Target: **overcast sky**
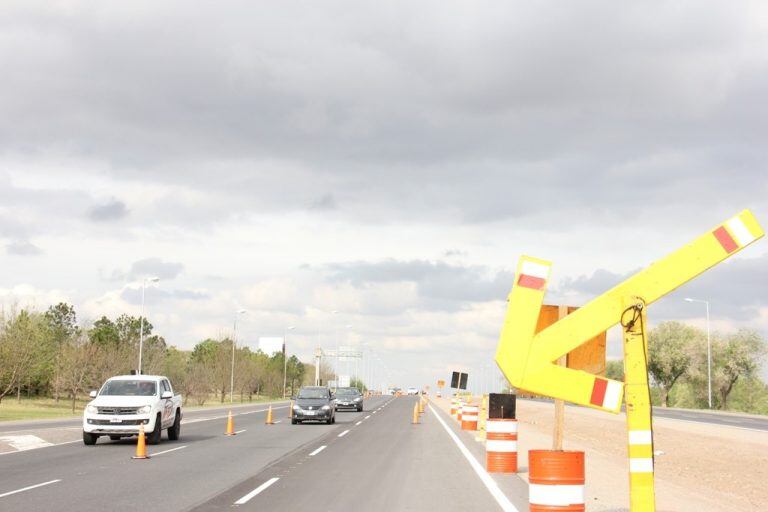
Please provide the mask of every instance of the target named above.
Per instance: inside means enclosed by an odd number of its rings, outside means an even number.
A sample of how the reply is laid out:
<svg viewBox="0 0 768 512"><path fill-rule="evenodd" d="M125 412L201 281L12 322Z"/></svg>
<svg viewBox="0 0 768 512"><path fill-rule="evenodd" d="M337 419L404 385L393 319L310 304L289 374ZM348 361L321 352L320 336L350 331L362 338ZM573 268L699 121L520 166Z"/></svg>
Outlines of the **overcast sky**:
<svg viewBox="0 0 768 512"><path fill-rule="evenodd" d="M547 301L581 304L747 207L768 225L768 9L764 2L481 2L315 2L311 1L123 2L4 2L0 15L0 301L43 309L59 300L74 303L82 322L123 313L140 314L140 279L153 274L162 280L146 294L147 316L169 343L188 350L205 337L230 334L235 310L249 310L239 323L239 338L254 347L259 336L279 336L290 325L289 350L308 360L315 345L367 344L388 368L390 384L425 386L459 368L476 376L491 366L517 259L524 253L554 261L554 279ZM681 301L687 295L711 301L713 328L726 332L746 326L768 336L768 245L764 239L649 309L652 322L674 319L704 327L704 307ZM621 347L612 342L611 355L618 358Z"/></svg>

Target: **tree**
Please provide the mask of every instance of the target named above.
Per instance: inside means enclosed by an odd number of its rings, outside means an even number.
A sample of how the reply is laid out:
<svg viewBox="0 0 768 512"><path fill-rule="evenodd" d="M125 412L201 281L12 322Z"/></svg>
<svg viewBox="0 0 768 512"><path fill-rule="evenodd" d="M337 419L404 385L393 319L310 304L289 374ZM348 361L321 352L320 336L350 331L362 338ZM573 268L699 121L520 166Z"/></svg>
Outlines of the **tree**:
<svg viewBox="0 0 768 512"><path fill-rule="evenodd" d="M648 370L654 381L659 388L662 406L667 407L669 394L673 387L688 370L691 365L692 357L696 341L702 339L703 333L696 328L677 322L664 322L651 330L648 337L649 349Z"/></svg>
<svg viewBox="0 0 768 512"><path fill-rule="evenodd" d="M761 361L766 353L765 343L757 332L750 330L742 329L737 332L723 338L717 337L712 347L712 370L713 390L718 396L721 408L726 410L728 397L737 381L754 377L759 369Z"/></svg>
<svg viewBox="0 0 768 512"><path fill-rule="evenodd" d="M51 372L50 378L56 403L58 403L63 385L61 355L63 346L70 342L80 331L77 325L77 318L74 306L61 302L55 306L50 306L44 315L47 322L55 352Z"/></svg>
<svg viewBox="0 0 768 512"><path fill-rule="evenodd" d="M624 380L624 365L622 360L610 360L606 362L606 378L622 381Z"/></svg>
<svg viewBox="0 0 768 512"><path fill-rule="evenodd" d="M22 310L18 315L12 314L10 319L3 321L0 336L0 396L0 402L7 395L15 389L19 398L22 385L30 381L46 362L47 358L46 350L47 346L46 340L47 330L46 322L40 314Z"/></svg>
<svg viewBox="0 0 768 512"><path fill-rule="evenodd" d="M87 335L79 334L62 346L61 358L62 376L62 383L69 393L73 414L75 411L78 394L88 387L96 387L100 385L102 380L96 373L97 367L94 362L108 357L107 348L91 341Z"/></svg>

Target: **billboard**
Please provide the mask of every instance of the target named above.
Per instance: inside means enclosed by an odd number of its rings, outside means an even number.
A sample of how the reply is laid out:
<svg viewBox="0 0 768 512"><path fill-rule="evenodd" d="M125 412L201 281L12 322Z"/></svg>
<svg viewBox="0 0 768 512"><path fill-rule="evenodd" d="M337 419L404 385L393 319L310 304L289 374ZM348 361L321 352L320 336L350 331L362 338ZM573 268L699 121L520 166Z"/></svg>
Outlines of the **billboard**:
<svg viewBox="0 0 768 512"><path fill-rule="evenodd" d="M260 337L258 341L258 349L270 357L277 353L282 353L283 349L284 337Z"/></svg>

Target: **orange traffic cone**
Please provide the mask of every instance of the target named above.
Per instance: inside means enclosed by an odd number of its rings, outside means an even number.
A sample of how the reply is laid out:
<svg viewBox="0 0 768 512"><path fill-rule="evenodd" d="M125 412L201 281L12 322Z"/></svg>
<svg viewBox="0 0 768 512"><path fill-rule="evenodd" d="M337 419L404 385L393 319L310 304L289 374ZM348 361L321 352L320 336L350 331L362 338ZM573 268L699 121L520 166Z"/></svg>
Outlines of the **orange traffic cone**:
<svg viewBox="0 0 768 512"><path fill-rule="evenodd" d="M424 403L423 399L420 398L418 403L419 413L422 414L424 413Z"/></svg>
<svg viewBox="0 0 768 512"><path fill-rule="evenodd" d="M273 419L273 417L272 408L270 404L266 418L265 424L270 425L274 424Z"/></svg>
<svg viewBox="0 0 768 512"><path fill-rule="evenodd" d="M150 459L146 451L146 445L144 428L143 424L140 424L136 452L135 456L131 457L134 459Z"/></svg>
<svg viewBox="0 0 768 512"><path fill-rule="evenodd" d="M228 415L227 426L225 435L232 436L236 435L235 431L234 430L234 423L233 416L231 410L230 410Z"/></svg>
<svg viewBox="0 0 768 512"><path fill-rule="evenodd" d="M413 415L412 424L419 424L419 411L418 404L414 404Z"/></svg>

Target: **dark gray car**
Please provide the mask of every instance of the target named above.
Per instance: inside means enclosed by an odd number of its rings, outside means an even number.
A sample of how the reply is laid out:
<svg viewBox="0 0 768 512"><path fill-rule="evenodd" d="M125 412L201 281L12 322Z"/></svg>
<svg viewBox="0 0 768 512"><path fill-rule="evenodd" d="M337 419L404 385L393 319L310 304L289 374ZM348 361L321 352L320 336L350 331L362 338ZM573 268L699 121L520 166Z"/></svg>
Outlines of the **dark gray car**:
<svg viewBox="0 0 768 512"><path fill-rule="evenodd" d="M301 423L305 421L318 421L330 424L335 423L335 418L336 406L334 396L328 387L320 386L309 386L301 388L295 399L293 410L292 424Z"/></svg>
<svg viewBox="0 0 768 512"><path fill-rule="evenodd" d="M335 394L337 410L349 409L354 410L359 412L363 411L363 397L360 391L354 387L348 387L346 388L338 388Z"/></svg>

